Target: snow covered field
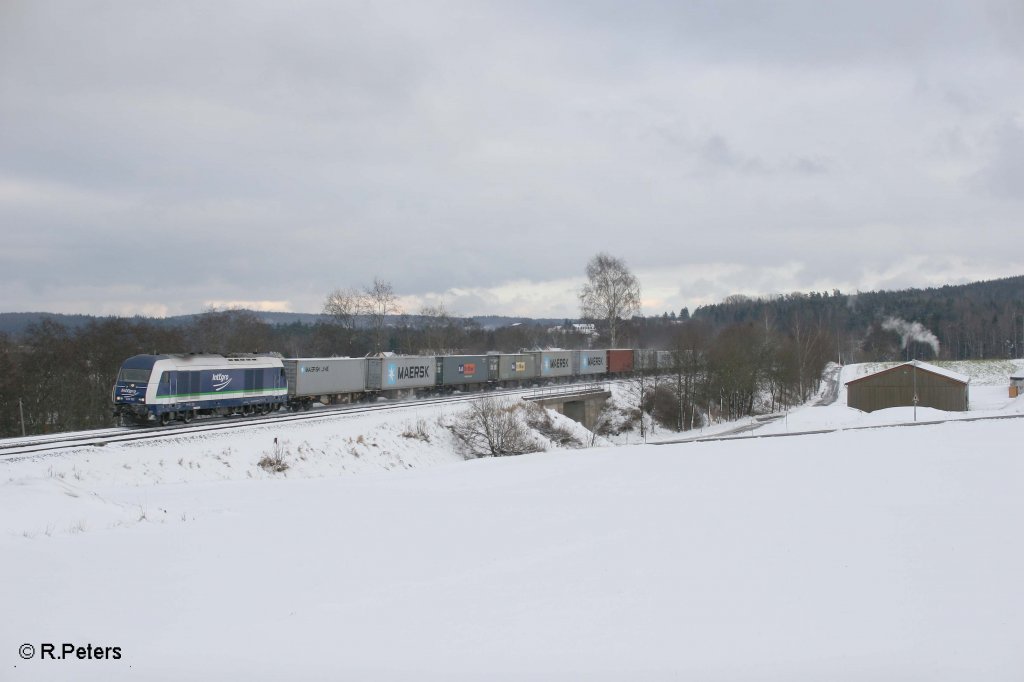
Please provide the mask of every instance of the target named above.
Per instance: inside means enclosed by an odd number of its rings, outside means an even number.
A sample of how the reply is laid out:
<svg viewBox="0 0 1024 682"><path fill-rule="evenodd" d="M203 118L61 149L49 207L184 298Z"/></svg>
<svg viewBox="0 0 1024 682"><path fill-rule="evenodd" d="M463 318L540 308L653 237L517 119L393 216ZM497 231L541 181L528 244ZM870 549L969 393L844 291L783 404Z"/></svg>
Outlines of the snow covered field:
<svg viewBox="0 0 1024 682"><path fill-rule="evenodd" d="M0 680L356 679L365 680L1019 680L1024 678L1024 452L1024 420L957 422L914 428L847 430L877 420L902 421L905 414L849 414L844 395L832 406L802 408L763 429L844 428L822 435L655 446L635 444L583 450L557 450L514 458L464 461L438 420L442 408L408 408L394 416L343 417L284 427L266 424L228 435L91 449L51 457L0 463ZM1005 382L972 380L971 401L984 414L1021 414L1024 401L1006 399ZM39 660L43 643L121 647L119 660ZM268 473L256 463L274 450L275 437L290 466L283 474ZM18 656L23 643L37 650L29 661Z"/></svg>

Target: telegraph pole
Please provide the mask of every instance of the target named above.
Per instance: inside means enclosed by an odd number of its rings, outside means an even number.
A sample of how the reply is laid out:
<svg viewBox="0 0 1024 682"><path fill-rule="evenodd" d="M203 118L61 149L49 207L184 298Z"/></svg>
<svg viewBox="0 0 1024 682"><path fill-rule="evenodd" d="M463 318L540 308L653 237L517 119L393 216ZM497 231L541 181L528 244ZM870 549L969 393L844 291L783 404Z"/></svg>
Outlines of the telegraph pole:
<svg viewBox="0 0 1024 682"><path fill-rule="evenodd" d="M913 397L914 411L914 422L918 421L917 420L917 407L919 399L918 395L916 377L916 370L917 368L916 361L914 361L913 370L913 389L914 393Z"/></svg>

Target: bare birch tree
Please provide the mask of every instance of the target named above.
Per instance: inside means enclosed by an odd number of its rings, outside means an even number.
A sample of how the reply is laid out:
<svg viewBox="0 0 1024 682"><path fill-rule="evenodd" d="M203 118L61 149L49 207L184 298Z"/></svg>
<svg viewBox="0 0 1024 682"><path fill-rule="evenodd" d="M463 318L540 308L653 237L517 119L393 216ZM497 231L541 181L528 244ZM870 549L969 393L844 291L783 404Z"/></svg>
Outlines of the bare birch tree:
<svg viewBox="0 0 1024 682"><path fill-rule="evenodd" d="M401 313L397 297L390 282L375 277L372 285L363 289L361 300L361 312L369 317L371 327L374 333L374 350L379 353L382 349L383 329L388 315Z"/></svg>
<svg viewBox="0 0 1024 682"><path fill-rule="evenodd" d="M582 318L604 321L608 327L611 347L615 348L617 341L617 332L619 321L630 317L640 310L640 286L638 280L630 271L624 261L605 253L599 253L588 262L586 269L588 281L579 293Z"/></svg>

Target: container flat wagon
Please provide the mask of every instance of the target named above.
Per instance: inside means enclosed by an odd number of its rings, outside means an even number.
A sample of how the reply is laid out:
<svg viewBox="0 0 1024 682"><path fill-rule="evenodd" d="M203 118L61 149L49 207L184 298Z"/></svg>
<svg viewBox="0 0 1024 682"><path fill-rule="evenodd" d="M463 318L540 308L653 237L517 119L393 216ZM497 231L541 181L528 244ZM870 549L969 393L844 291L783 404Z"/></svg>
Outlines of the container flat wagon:
<svg viewBox="0 0 1024 682"><path fill-rule="evenodd" d="M573 362L573 351L542 351L536 353L540 378L553 378L568 377L572 376L574 371Z"/></svg>
<svg viewBox="0 0 1024 682"><path fill-rule="evenodd" d="M474 384L482 384L497 380L499 371L499 355L456 355L454 356L442 356L438 358L437 382L438 386L450 386Z"/></svg>
<svg viewBox="0 0 1024 682"><path fill-rule="evenodd" d="M607 373L607 351L603 350L584 350L576 352L578 353L575 365L577 369L577 374L581 376L587 376L598 375Z"/></svg>
<svg viewBox="0 0 1024 682"><path fill-rule="evenodd" d="M609 349L607 352L607 367L608 373L617 374L632 372L634 368L634 351L631 349Z"/></svg>
<svg viewBox="0 0 1024 682"><path fill-rule="evenodd" d="M437 384L437 356L401 356L385 358L367 358L366 391L383 391L431 388Z"/></svg>
<svg viewBox="0 0 1024 682"><path fill-rule="evenodd" d="M283 360L288 386L289 407L294 410L299 408L308 409L313 402L328 404L351 402L360 397L366 392L367 372L368 359L363 358L301 358Z"/></svg>
<svg viewBox="0 0 1024 682"><path fill-rule="evenodd" d="M524 353L520 354L499 354L499 365L498 376L500 381L528 381L538 378L538 353Z"/></svg>

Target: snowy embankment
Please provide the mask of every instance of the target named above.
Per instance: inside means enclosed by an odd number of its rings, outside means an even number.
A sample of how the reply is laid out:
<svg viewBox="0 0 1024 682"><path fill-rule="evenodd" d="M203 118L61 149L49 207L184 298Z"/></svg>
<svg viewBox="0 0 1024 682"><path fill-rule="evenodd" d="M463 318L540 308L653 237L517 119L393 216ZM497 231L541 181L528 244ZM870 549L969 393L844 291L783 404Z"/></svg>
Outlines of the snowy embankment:
<svg viewBox="0 0 1024 682"><path fill-rule="evenodd" d="M322 422L285 433L267 426L242 436L117 448L1 464L0 603L0 680L359 679L363 680L684 679L763 680L1018 680L1024 677L1024 587L1024 550L1019 527L1024 514L1024 464L1018 420L943 424L918 428L847 431L795 438L553 451L513 458L462 461L433 417L426 414ZM21 660L18 645L51 642L119 646L121 660ZM274 436L288 442L295 468L271 475L254 463L272 450ZM48 513L72 520L71 528L39 526Z"/></svg>

